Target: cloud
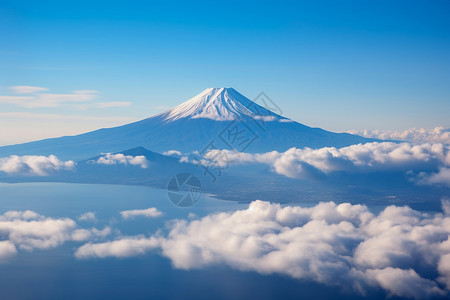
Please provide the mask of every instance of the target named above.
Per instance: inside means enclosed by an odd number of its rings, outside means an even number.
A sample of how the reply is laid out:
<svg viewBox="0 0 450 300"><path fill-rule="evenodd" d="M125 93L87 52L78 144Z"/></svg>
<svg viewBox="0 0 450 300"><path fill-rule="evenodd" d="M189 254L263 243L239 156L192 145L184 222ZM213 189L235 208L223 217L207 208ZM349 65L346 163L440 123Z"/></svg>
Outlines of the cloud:
<svg viewBox="0 0 450 300"><path fill-rule="evenodd" d="M85 213L80 215L77 219L80 221L87 221L96 222L97 220L95 213L96 212L87 212Z"/></svg>
<svg viewBox="0 0 450 300"><path fill-rule="evenodd" d="M132 103L131 102L127 102L123 101L122 102L118 101L116 102L101 102L96 104L97 107L100 108L107 108L120 107L124 107L132 105Z"/></svg>
<svg viewBox="0 0 450 300"><path fill-rule="evenodd" d="M84 241L93 239L98 238L103 238L107 236L111 233L111 229L108 227L103 228L105 229L99 230L95 228L87 229L78 229L73 231L71 235L71 240L76 241Z"/></svg>
<svg viewBox="0 0 450 300"><path fill-rule="evenodd" d="M154 218L158 217L162 215L162 212L160 211L156 208L152 207L152 208L145 209L141 209L129 210L121 211L120 213L124 219L134 218L135 217L141 216L145 217Z"/></svg>
<svg viewBox="0 0 450 300"><path fill-rule="evenodd" d="M89 161L89 163L94 164L114 165L118 164L131 165L139 166L142 168L147 168L149 164L149 161L144 157L146 156L131 156L120 154L112 154L108 153L106 154L95 161L93 160Z"/></svg>
<svg viewBox="0 0 450 300"><path fill-rule="evenodd" d="M31 211L9 211L0 216L0 236L9 243L0 244L0 258L8 254L13 254L16 246L22 249L29 251L36 249L47 249L56 247L62 244L66 241L84 241L98 237L104 237L110 233L110 230L107 226L104 230L99 230L95 228L89 229L79 229L76 222L69 218L52 218L43 216Z"/></svg>
<svg viewBox="0 0 450 300"><path fill-rule="evenodd" d="M450 147L442 144L428 144L414 145L407 143L400 143L385 142L381 143L370 143L353 145L348 147L340 148L328 147L317 149L306 148L302 149L292 148L284 152L274 151L260 154L244 153L227 150L212 150L206 153L202 160L190 160L183 156L180 161L184 162L188 161L209 166L225 167L231 165L251 163L261 163L269 165L274 172L293 178L306 178L315 177L337 171L354 172L399 171L420 170L430 171L435 170L442 166L450 166Z"/></svg>
<svg viewBox="0 0 450 300"><path fill-rule="evenodd" d="M63 104L76 103L80 103L90 101L96 98L98 93L97 91L85 90L87 91L76 91L71 94L64 94L42 93L34 93L31 95L26 97L22 96L0 96L0 103L8 104L12 104L18 106L26 108L49 108L61 106Z"/></svg>
<svg viewBox="0 0 450 300"><path fill-rule="evenodd" d="M75 256L79 259L85 259L95 257L101 258L110 257L118 257L120 258L133 256L142 255L151 250L155 249L159 245L159 241L155 238L141 238L136 237L132 238L124 238L110 242L100 243L95 244L91 243L86 244L77 249Z"/></svg>
<svg viewBox="0 0 450 300"><path fill-rule="evenodd" d="M93 121L116 121L120 122L131 121L132 119L125 117L115 117L93 116L70 115L52 114L31 113L23 112L0 112L0 117L17 118L21 118L28 119L32 118L36 119L55 120L70 120Z"/></svg>
<svg viewBox="0 0 450 300"><path fill-rule="evenodd" d="M14 155L4 158L0 158L0 170L8 174L19 175L29 175L46 176L56 171L65 170L73 170L75 167L75 163L72 161L63 161L59 160L56 156L52 155L48 156L19 156Z"/></svg>
<svg viewBox="0 0 450 300"><path fill-rule="evenodd" d="M406 141L411 142L416 144L431 143L437 143L450 144L450 128L436 127L430 130L422 128L413 128L402 131L392 131L370 130L364 130L360 131L354 130L347 131L347 133L355 134L363 136L369 138L375 138L387 140L395 140Z"/></svg>
<svg viewBox="0 0 450 300"><path fill-rule="evenodd" d="M428 185L441 185L445 186L450 187L450 167L441 167L438 172L429 174L425 173L420 173L417 180L419 184Z"/></svg>
<svg viewBox="0 0 450 300"><path fill-rule="evenodd" d="M40 215L32 211L28 210L24 211L8 211L3 214L0 218L0 219L5 220L13 220L17 219L26 220L38 219L40 216Z"/></svg>
<svg viewBox="0 0 450 300"><path fill-rule="evenodd" d="M43 87L25 86L14 86L10 87L10 89L19 94L26 94L39 92L48 91L48 89Z"/></svg>
<svg viewBox="0 0 450 300"><path fill-rule="evenodd" d="M121 238L109 242L85 244L76 251L76 257L85 259L93 257L126 257L140 255L156 249L170 259L174 267L188 270L224 264L239 270L254 271L263 274L280 274L303 280L347 288L364 295L374 289L383 288L389 296L405 297L417 299L448 295L450 288L450 216L447 209L442 213L423 213L407 207L389 206L377 214L372 213L365 205L320 203L313 207L287 206L261 201L253 201L247 209L230 212L215 213L196 220L177 220L171 223L168 233L145 237L141 236Z"/></svg>
<svg viewBox="0 0 450 300"><path fill-rule="evenodd" d="M58 107L62 105L72 104L76 104L78 108L83 109L90 107L101 108L123 107L129 106L133 103L126 101L121 101L103 102L84 104L97 98L100 92L95 90L77 90L67 94L43 93L49 89L41 87L25 86L13 86L9 88L17 94L28 94L25 96L20 96L10 95L0 96L0 104L10 104L26 108L51 108ZM83 106L79 106L82 102Z"/></svg>
<svg viewBox="0 0 450 300"><path fill-rule="evenodd" d="M435 282L421 277L412 269L405 270L396 268L390 268L370 270L367 271L368 278L373 280L376 282L389 293L389 296L398 296L408 298L424 299L439 295L444 295L445 293L439 288Z"/></svg>
<svg viewBox="0 0 450 300"><path fill-rule="evenodd" d="M77 90L73 92L75 93L73 94L100 94L100 92L96 90Z"/></svg>
<svg viewBox="0 0 450 300"><path fill-rule="evenodd" d="M8 241L0 241L0 262L2 262L6 261L17 254L17 250L15 246L12 242Z"/></svg>
<svg viewBox="0 0 450 300"><path fill-rule="evenodd" d="M162 153L164 154L162 155L173 156L171 155L180 156L183 154L179 151L175 150L170 150Z"/></svg>

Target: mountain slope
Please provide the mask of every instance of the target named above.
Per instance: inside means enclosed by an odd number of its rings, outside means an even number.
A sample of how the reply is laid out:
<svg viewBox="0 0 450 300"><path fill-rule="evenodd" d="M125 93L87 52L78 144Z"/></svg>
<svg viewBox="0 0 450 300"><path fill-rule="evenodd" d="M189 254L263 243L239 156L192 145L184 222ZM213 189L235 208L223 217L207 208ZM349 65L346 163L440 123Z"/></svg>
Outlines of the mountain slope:
<svg viewBox="0 0 450 300"><path fill-rule="evenodd" d="M312 128L283 117L258 105L231 88L212 88L204 91L198 95L172 109L152 117L136 122L118 127L98 130L80 135L49 139L11 146L0 147L0 157L14 154L19 155L56 155L62 159L82 160L106 152L115 152L140 146L159 152L171 150L177 150L183 152L201 151L209 146L224 149L251 152L284 151L292 147L302 148L307 147L316 148L328 146L341 147L353 144L370 142L375 140L344 133L334 133L318 128Z"/></svg>

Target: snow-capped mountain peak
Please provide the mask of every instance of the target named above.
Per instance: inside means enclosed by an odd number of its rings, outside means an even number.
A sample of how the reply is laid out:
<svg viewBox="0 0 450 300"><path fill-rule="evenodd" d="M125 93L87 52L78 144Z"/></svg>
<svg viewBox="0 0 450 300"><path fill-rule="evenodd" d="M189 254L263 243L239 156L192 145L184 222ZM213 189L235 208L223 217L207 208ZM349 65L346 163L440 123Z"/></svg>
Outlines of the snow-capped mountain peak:
<svg viewBox="0 0 450 300"><path fill-rule="evenodd" d="M232 88L208 88L196 96L181 104L159 115L167 121L172 121L184 118L190 118L194 119L203 118L212 119L218 121L227 121L245 117L256 118L263 118L268 121L273 120L285 119L284 118L262 107L256 103L250 100Z"/></svg>

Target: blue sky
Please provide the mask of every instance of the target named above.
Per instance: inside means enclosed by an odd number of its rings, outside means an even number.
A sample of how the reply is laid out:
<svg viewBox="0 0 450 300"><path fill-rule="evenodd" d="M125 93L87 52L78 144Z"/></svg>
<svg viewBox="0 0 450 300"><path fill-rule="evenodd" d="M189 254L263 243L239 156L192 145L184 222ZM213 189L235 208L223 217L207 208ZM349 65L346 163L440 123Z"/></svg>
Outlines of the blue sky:
<svg viewBox="0 0 450 300"><path fill-rule="evenodd" d="M417 127L450 126L450 1L340 1L246 2L106 1L1 1L0 9L0 96L25 96L11 90L10 86L31 86L48 88L44 93L80 95L78 91L92 90L82 103L63 102L51 107L25 107L6 101L0 104L0 126L9 129L0 134L0 145L46 137L70 134L145 118L188 99L208 87L233 87L251 99L263 90L283 109L284 115L307 125L333 130L368 129L396 130ZM123 103L118 105L102 105L98 103Z"/></svg>

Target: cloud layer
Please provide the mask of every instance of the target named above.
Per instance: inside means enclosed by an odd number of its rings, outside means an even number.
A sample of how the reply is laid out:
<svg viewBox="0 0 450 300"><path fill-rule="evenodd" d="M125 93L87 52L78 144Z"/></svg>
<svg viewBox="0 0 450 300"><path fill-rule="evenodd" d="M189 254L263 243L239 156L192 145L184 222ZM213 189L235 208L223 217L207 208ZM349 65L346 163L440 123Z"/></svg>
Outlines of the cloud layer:
<svg viewBox="0 0 450 300"><path fill-rule="evenodd" d="M227 150L212 150L205 154L202 160L190 160L186 157L182 157L179 161L184 162L188 161L207 166L226 167L230 165L235 165L253 163L261 163L269 165L274 172L292 178L308 178L315 177L338 171L352 172L356 173L363 172L396 171L408 171L423 172L422 177L432 176L432 171L437 172L440 167L443 173L435 175L436 178L428 180L423 179L419 182L426 184L436 183L447 184L448 177L445 168L450 167L450 147L442 144L429 144L413 145L409 143L399 143L386 142L382 143L373 143L359 144L341 148L328 147L317 149L306 148L302 149L292 148L283 153L275 151L259 154L243 153Z"/></svg>
<svg viewBox="0 0 450 300"><path fill-rule="evenodd" d="M192 269L224 264L236 269L254 271L264 274L281 274L304 280L308 280L330 285L336 285L364 295L374 289L384 289L388 295L413 298L424 298L447 295L450 288L450 202L443 201L444 213L429 214L419 212L407 207L388 206L378 214L374 214L364 205L321 203L313 207L285 206L255 200L244 210L212 214L197 220L179 220L172 224L167 235L127 237L104 243L87 243L75 252L76 257L86 259L92 257L123 257L139 255L158 248L177 268Z"/></svg>
<svg viewBox="0 0 450 300"><path fill-rule="evenodd" d="M75 163L72 161L63 161L59 160L56 156L52 155L48 156L19 156L14 155L4 158L0 158L0 170L8 174L19 175L29 175L46 176L56 171L65 170L73 170L75 167Z"/></svg>
<svg viewBox="0 0 450 300"><path fill-rule="evenodd" d="M348 133L360 135L369 138L375 138L387 140L395 140L406 141L411 142L416 144L431 143L441 143L449 145L450 143L450 129L442 127L436 127L433 129L429 130L421 128L413 128L402 131L391 131L371 130L367 130L359 131L355 130L347 131Z"/></svg>

